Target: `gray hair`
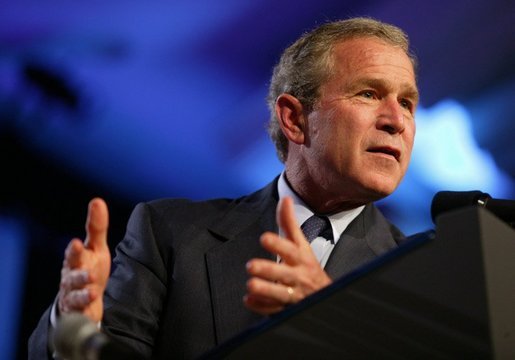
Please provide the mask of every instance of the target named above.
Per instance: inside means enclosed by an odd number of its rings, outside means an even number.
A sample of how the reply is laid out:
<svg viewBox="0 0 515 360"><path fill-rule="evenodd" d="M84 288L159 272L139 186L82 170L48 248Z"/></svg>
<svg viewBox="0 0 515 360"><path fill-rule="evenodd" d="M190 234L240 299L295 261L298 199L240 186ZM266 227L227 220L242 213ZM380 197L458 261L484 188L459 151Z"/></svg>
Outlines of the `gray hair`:
<svg viewBox="0 0 515 360"><path fill-rule="evenodd" d="M278 156L281 162L285 163L288 152L288 141L282 132L275 111L275 103L279 95L286 93L296 97L301 103L307 113L312 111L319 96L319 87L329 78L333 65L333 51L334 45L345 40L356 38L374 37L401 48L410 58L415 70L417 66L416 56L410 52L408 36L398 27L369 18L354 18L324 24L304 34L284 51L279 62L274 68L273 74L271 79L267 101L271 116L268 125L268 132L275 145Z"/></svg>

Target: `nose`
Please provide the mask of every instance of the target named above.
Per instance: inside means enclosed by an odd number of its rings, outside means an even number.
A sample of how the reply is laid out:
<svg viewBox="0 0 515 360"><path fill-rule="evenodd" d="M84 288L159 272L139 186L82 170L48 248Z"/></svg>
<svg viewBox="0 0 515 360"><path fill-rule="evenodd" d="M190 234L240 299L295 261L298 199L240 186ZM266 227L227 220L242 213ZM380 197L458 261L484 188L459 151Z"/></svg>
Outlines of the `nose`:
<svg viewBox="0 0 515 360"><path fill-rule="evenodd" d="M385 98L381 103L378 116L376 127L380 130L386 131L391 134L400 133L404 132L405 124L405 110L399 103L396 99Z"/></svg>

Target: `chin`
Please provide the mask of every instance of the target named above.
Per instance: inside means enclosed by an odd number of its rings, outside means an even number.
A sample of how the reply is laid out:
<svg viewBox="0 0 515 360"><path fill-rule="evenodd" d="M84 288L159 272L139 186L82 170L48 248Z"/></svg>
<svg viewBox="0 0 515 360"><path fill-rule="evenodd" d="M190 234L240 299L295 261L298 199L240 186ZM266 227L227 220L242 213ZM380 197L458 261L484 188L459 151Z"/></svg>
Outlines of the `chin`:
<svg viewBox="0 0 515 360"><path fill-rule="evenodd" d="M394 192L397 187L399 183L398 181L391 181L391 178L386 179L382 178L369 183L368 186L365 186L366 191L369 195L372 201L376 201L386 197L390 195Z"/></svg>

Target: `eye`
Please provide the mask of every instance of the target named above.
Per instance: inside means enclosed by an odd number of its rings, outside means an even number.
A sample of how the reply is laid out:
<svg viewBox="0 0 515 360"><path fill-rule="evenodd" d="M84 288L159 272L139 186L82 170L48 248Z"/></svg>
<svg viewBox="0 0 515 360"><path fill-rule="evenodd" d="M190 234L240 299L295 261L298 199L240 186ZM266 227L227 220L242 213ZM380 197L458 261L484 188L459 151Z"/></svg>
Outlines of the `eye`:
<svg viewBox="0 0 515 360"><path fill-rule="evenodd" d="M368 99L372 99L376 98L375 92L371 90L366 90L359 93L360 96Z"/></svg>
<svg viewBox="0 0 515 360"><path fill-rule="evenodd" d="M403 108L407 108L406 109L411 111L412 109L412 104L409 100L405 99L401 99L399 102L399 103Z"/></svg>

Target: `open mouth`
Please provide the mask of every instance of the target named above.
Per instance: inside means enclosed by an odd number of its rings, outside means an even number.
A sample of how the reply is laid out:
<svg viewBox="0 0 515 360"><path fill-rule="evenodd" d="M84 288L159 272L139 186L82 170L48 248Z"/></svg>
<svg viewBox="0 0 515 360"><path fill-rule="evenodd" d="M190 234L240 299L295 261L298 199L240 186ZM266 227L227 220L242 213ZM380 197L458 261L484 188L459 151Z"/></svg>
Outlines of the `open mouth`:
<svg viewBox="0 0 515 360"><path fill-rule="evenodd" d="M384 146L386 147L374 147L367 149L367 152L376 153L387 155L392 157L396 159L395 160L399 161L400 155L400 151L395 148Z"/></svg>

